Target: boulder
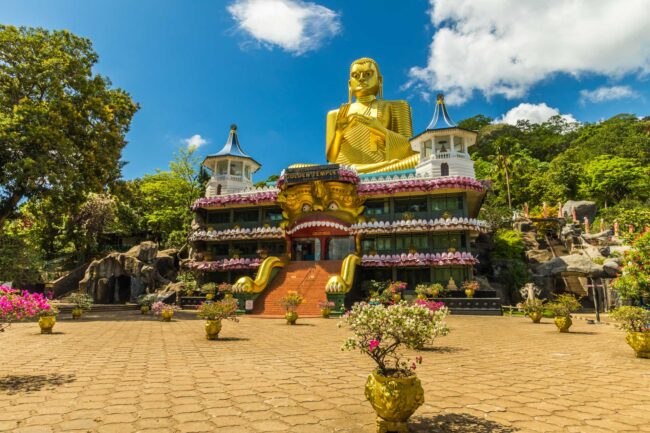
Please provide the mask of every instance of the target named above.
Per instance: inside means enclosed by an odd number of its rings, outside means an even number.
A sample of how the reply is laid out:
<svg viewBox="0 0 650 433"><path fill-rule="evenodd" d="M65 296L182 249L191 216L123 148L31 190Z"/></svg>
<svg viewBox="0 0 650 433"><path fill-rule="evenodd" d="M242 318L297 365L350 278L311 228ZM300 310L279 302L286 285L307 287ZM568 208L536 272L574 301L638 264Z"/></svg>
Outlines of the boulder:
<svg viewBox="0 0 650 433"><path fill-rule="evenodd" d="M553 258L553 255L551 251L547 249L535 249L526 251L526 256L528 261L533 264L539 264L547 262Z"/></svg>
<svg viewBox="0 0 650 433"><path fill-rule="evenodd" d="M606 274L611 277L615 277L618 273L619 268L619 264L615 261L613 260L606 260L603 264L603 269Z"/></svg>
<svg viewBox="0 0 650 433"><path fill-rule="evenodd" d="M581 254L573 254L565 256L557 257L547 262L542 264L535 269L535 274L540 277L544 277L555 276L563 274L570 274L594 277L603 277L605 273L602 266L595 263L589 258Z"/></svg>
<svg viewBox="0 0 650 433"><path fill-rule="evenodd" d="M582 223L584 216L588 218L590 222L594 221L597 211L597 206L595 202L589 201L580 201L568 200L563 206L562 211L565 219L570 220L572 219L572 208L575 208L576 216L579 222Z"/></svg>
<svg viewBox="0 0 650 433"><path fill-rule="evenodd" d="M153 262L158 252L158 247L156 243L151 241L144 241L138 245L131 248L125 255L136 258L140 261L147 263Z"/></svg>

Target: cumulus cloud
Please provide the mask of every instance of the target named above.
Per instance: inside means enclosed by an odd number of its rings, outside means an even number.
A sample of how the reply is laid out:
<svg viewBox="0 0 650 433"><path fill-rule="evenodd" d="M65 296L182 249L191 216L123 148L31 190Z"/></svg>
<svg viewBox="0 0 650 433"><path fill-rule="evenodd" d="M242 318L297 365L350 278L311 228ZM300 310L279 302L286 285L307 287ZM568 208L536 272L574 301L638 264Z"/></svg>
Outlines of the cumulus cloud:
<svg viewBox="0 0 650 433"><path fill-rule="evenodd" d="M516 125L518 120L526 120L531 123L538 124L544 123L550 118L561 114L557 108L553 108L544 103L536 104L522 103L507 112L500 118L496 119L494 123L504 123L514 125ZM560 116L569 123L577 123L577 120L570 114L565 114Z"/></svg>
<svg viewBox="0 0 650 433"><path fill-rule="evenodd" d="M436 29L431 45L426 67L412 67L408 85L430 90L444 90L449 104L459 104L469 99L474 91L482 92L486 97L501 95L509 99L523 97L534 84L554 74L564 73L576 76L586 73L594 73L616 78L630 73L643 74L650 72L650 30L647 0L571 0L496 0L486 1L464 0L430 0L432 6L430 14Z"/></svg>
<svg viewBox="0 0 650 433"><path fill-rule="evenodd" d="M188 149L197 148L209 142L198 134L196 134L188 138L183 139L182 142L187 145Z"/></svg>
<svg viewBox="0 0 650 433"><path fill-rule="evenodd" d="M237 0L227 8L230 13L237 23L238 28L248 34L259 43L268 47L277 46L286 51L299 55L318 48L329 38L339 33L341 29L339 13L318 4L299 0Z"/></svg>
<svg viewBox="0 0 650 433"><path fill-rule="evenodd" d="M629 98L635 98L639 96L638 93L628 86L613 86L609 87L604 86L591 90L580 90L580 102L583 103L589 102L596 103L613 100Z"/></svg>

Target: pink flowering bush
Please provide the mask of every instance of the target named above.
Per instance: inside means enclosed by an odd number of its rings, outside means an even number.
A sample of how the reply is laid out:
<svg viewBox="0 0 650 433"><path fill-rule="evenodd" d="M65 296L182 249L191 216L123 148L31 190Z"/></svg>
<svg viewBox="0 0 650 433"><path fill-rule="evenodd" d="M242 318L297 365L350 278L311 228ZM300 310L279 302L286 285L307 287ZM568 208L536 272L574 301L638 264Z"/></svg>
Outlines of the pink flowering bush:
<svg viewBox="0 0 650 433"><path fill-rule="evenodd" d="M13 322L41 316L55 315L59 312L55 307L51 305L49 300L45 295L38 293L31 293L27 291L22 291L5 286L0 286L0 332L4 331Z"/></svg>
<svg viewBox="0 0 650 433"><path fill-rule="evenodd" d="M161 301L157 301L152 304L151 309L154 315L161 315L163 311L178 311L179 309L176 305L168 304L165 303Z"/></svg>
<svg viewBox="0 0 650 433"><path fill-rule="evenodd" d="M355 335L345 341L342 350L350 350L357 349L371 358L377 364L377 372L383 376L406 377L413 375L417 364L422 363L422 358L418 357L414 360L405 359L401 352L404 348L416 350L422 349L426 343L430 343L438 336L446 335L449 331L444 319L448 313L448 309L443 306L416 303L412 304L403 301L393 305L387 306L362 303L355 304L352 308L344 317L344 322Z"/></svg>

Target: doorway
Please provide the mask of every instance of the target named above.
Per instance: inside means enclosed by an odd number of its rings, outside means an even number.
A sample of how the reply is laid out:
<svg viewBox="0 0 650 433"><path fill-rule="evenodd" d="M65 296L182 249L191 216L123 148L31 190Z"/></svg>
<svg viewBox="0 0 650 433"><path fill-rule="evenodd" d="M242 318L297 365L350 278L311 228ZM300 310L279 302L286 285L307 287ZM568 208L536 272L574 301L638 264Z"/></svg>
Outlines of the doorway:
<svg viewBox="0 0 650 433"><path fill-rule="evenodd" d="M299 261L316 261L320 260L320 240L316 238L301 238L295 239L292 243L292 251L294 260Z"/></svg>

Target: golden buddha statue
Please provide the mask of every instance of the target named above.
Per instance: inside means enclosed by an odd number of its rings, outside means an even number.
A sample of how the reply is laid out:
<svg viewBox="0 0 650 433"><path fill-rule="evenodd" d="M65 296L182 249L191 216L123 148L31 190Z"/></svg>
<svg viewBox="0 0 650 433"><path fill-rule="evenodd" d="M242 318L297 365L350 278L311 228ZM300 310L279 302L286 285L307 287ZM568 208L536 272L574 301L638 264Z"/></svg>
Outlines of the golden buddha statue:
<svg viewBox="0 0 650 433"><path fill-rule="evenodd" d="M411 149L409 139L412 135L411 109L406 101L388 101L382 99L382 90L383 80L376 62L369 58L362 58L353 62L350 67L349 92L349 102L341 105L340 109L332 110L327 114L326 137L326 155L329 162L354 166L359 173L374 173L401 170L415 167L419 161L419 154ZM352 101L354 95L356 102Z"/></svg>

